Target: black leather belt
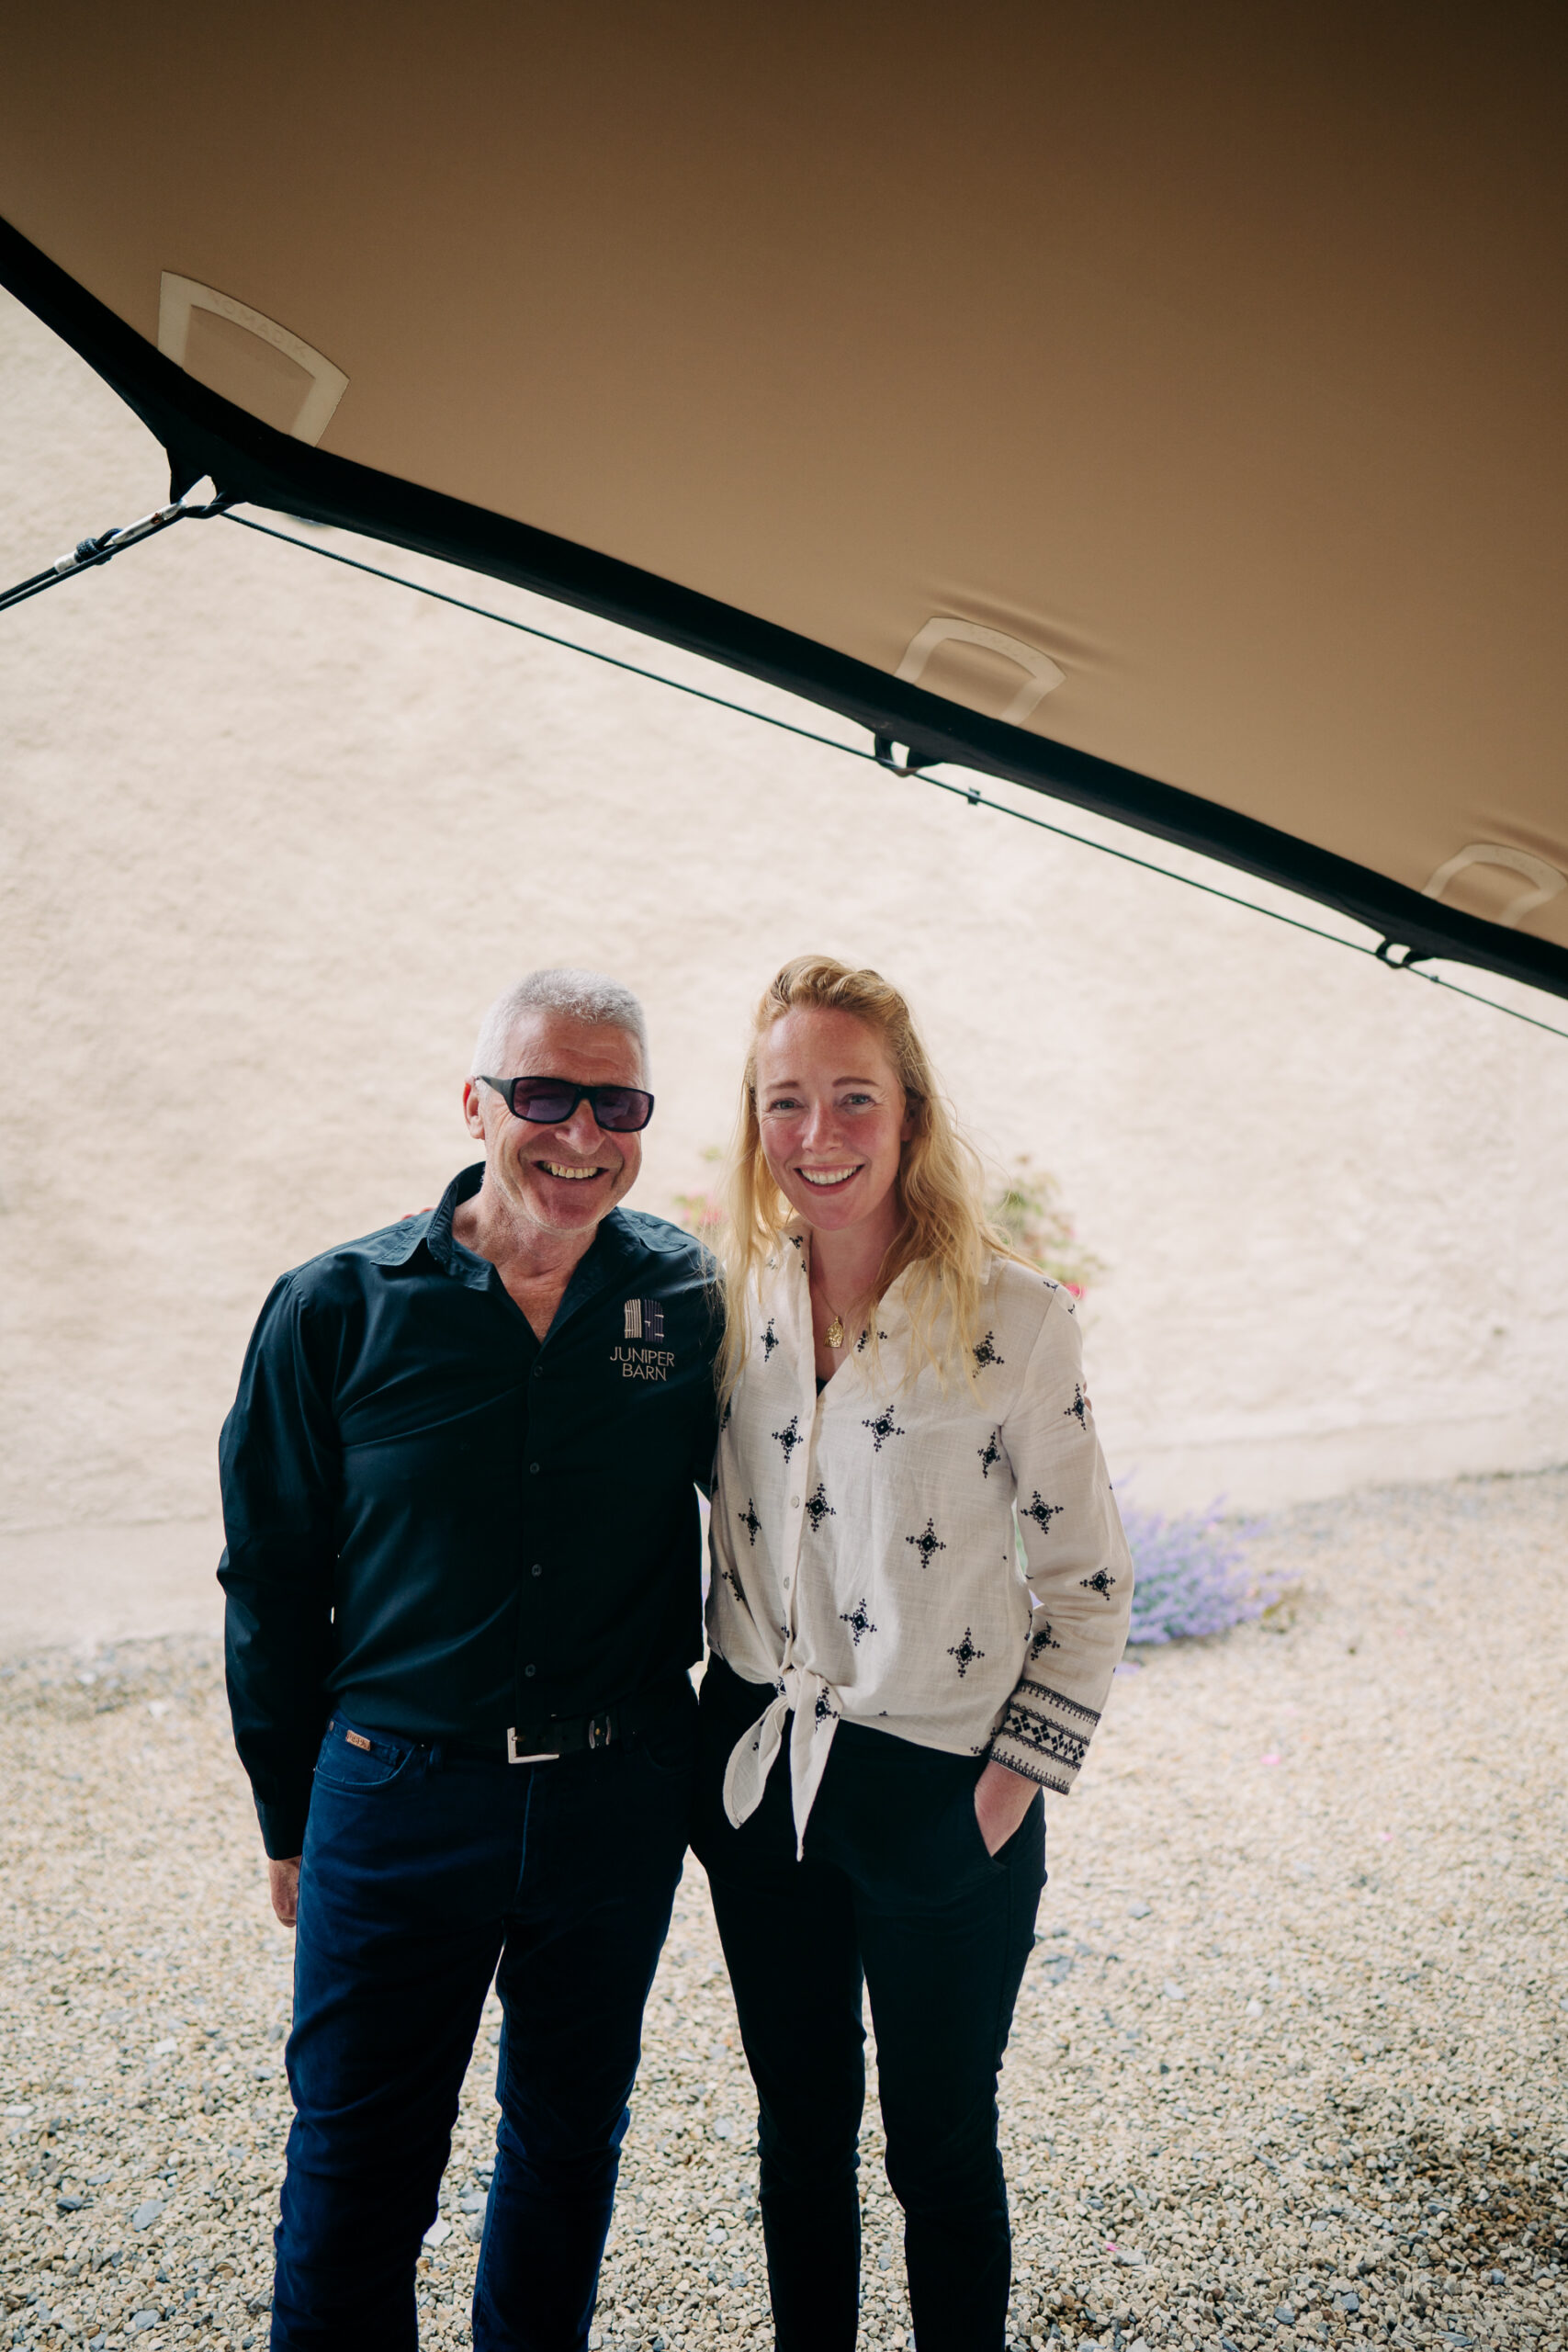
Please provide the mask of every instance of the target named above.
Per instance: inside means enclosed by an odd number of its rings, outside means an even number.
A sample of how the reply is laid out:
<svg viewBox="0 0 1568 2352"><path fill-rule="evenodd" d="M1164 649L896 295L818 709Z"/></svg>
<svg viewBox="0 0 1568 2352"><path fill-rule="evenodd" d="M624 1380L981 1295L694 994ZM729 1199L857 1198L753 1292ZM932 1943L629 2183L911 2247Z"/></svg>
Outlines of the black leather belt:
<svg viewBox="0 0 1568 2352"><path fill-rule="evenodd" d="M605 1747L695 1705L695 1695L689 1679L683 1674L597 1713L569 1718L549 1718L513 1727L488 1741L442 1741L447 1751L515 1765L557 1759L565 1755Z"/></svg>

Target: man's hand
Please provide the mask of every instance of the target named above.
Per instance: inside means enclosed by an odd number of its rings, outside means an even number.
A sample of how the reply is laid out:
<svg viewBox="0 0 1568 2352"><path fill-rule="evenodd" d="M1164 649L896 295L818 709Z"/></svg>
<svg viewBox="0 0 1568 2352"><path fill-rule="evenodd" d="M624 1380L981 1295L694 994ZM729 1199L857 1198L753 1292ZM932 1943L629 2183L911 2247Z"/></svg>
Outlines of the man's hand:
<svg viewBox="0 0 1568 2352"><path fill-rule="evenodd" d="M269 1892L273 1909L278 1921L291 1929L297 1923L300 1856L287 1860L268 1860Z"/></svg>
<svg viewBox="0 0 1568 2352"><path fill-rule="evenodd" d="M987 1764L976 1785L974 1801L977 1822L988 1853L994 1857L1018 1829L1036 1792L1036 1783L996 1760Z"/></svg>

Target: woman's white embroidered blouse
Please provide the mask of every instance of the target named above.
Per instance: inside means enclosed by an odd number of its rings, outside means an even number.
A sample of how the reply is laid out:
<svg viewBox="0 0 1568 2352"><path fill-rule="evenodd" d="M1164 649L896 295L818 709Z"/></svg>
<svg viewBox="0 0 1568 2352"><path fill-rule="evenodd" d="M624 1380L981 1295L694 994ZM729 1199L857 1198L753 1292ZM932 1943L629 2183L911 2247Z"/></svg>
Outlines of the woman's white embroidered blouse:
<svg viewBox="0 0 1568 2352"><path fill-rule="evenodd" d="M865 1336L819 1396L816 1389L807 1243L789 1235L763 1273L761 1295L730 1308L750 1313L750 1351L722 1426L711 1519L710 1645L738 1675L778 1692L731 1755L725 1785L727 1811L737 1825L755 1810L793 1710L790 1766L795 1825L801 1838L841 1716L947 1752L988 1755L1057 1792L1069 1790L1102 1709L1125 1638L1133 1578L1129 1555L1083 1383L1080 1333L1069 1294L1014 1261L994 1259L972 1348L976 1385L924 1369L905 1384L908 1323L897 1282L878 1306L875 1357ZM1029 1567L1024 1577L1014 1542L1014 1504Z"/></svg>

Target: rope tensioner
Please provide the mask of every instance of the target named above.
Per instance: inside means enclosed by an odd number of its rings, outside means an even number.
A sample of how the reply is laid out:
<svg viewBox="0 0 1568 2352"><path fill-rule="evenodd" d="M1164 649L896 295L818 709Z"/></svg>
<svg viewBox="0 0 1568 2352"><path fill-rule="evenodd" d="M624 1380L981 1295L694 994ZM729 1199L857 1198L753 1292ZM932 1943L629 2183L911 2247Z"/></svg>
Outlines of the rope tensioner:
<svg viewBox="0 0 1568 2352"><path fill-rule="evenodd" d="M125 526L112 526L95 537L84 537L72 551L47 568L0 593L0 611L4 611L88 569L100 566L130 547L143 543L185 518L203 519L224 512L231 501L220 494L208 503L195 503L184 500L166 505Z"/></svg>

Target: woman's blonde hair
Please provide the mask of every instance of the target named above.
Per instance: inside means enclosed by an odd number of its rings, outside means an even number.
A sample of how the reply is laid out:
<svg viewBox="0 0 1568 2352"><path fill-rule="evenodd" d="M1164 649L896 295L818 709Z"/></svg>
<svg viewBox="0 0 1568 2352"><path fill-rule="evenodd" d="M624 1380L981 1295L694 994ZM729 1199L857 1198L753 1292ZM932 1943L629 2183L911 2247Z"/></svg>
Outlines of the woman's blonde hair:
<svg viewBox="0 0 1568 2352"><path fill-rule="evenodd" d="M898 1080L914 1124L895 1181L901 1222L877 1272L871 1306L906 1273L905 1300L912 1332L907 1377L930 1364L945 1384L954 1367L974 1377L969 1351L989 1261L995 1255L1018 1257L1008 1238L986 1216L980 1159L954 1122L904 995L877 972L820 955L790 960L776 975L757 1006L725 1182L728 1219L722 1251L728 1311L718 1363L719 1393L728 1397L739 1376L747 1353L746 1295L761 1289L761 1273L795 1214L772 1177L761 1145L756 1080L758 1045L768 1030L790 1011L807 1008L844 1012L865 1023L878 1036ZM875 1313L869 1326L875 1349Z"/></svg>

